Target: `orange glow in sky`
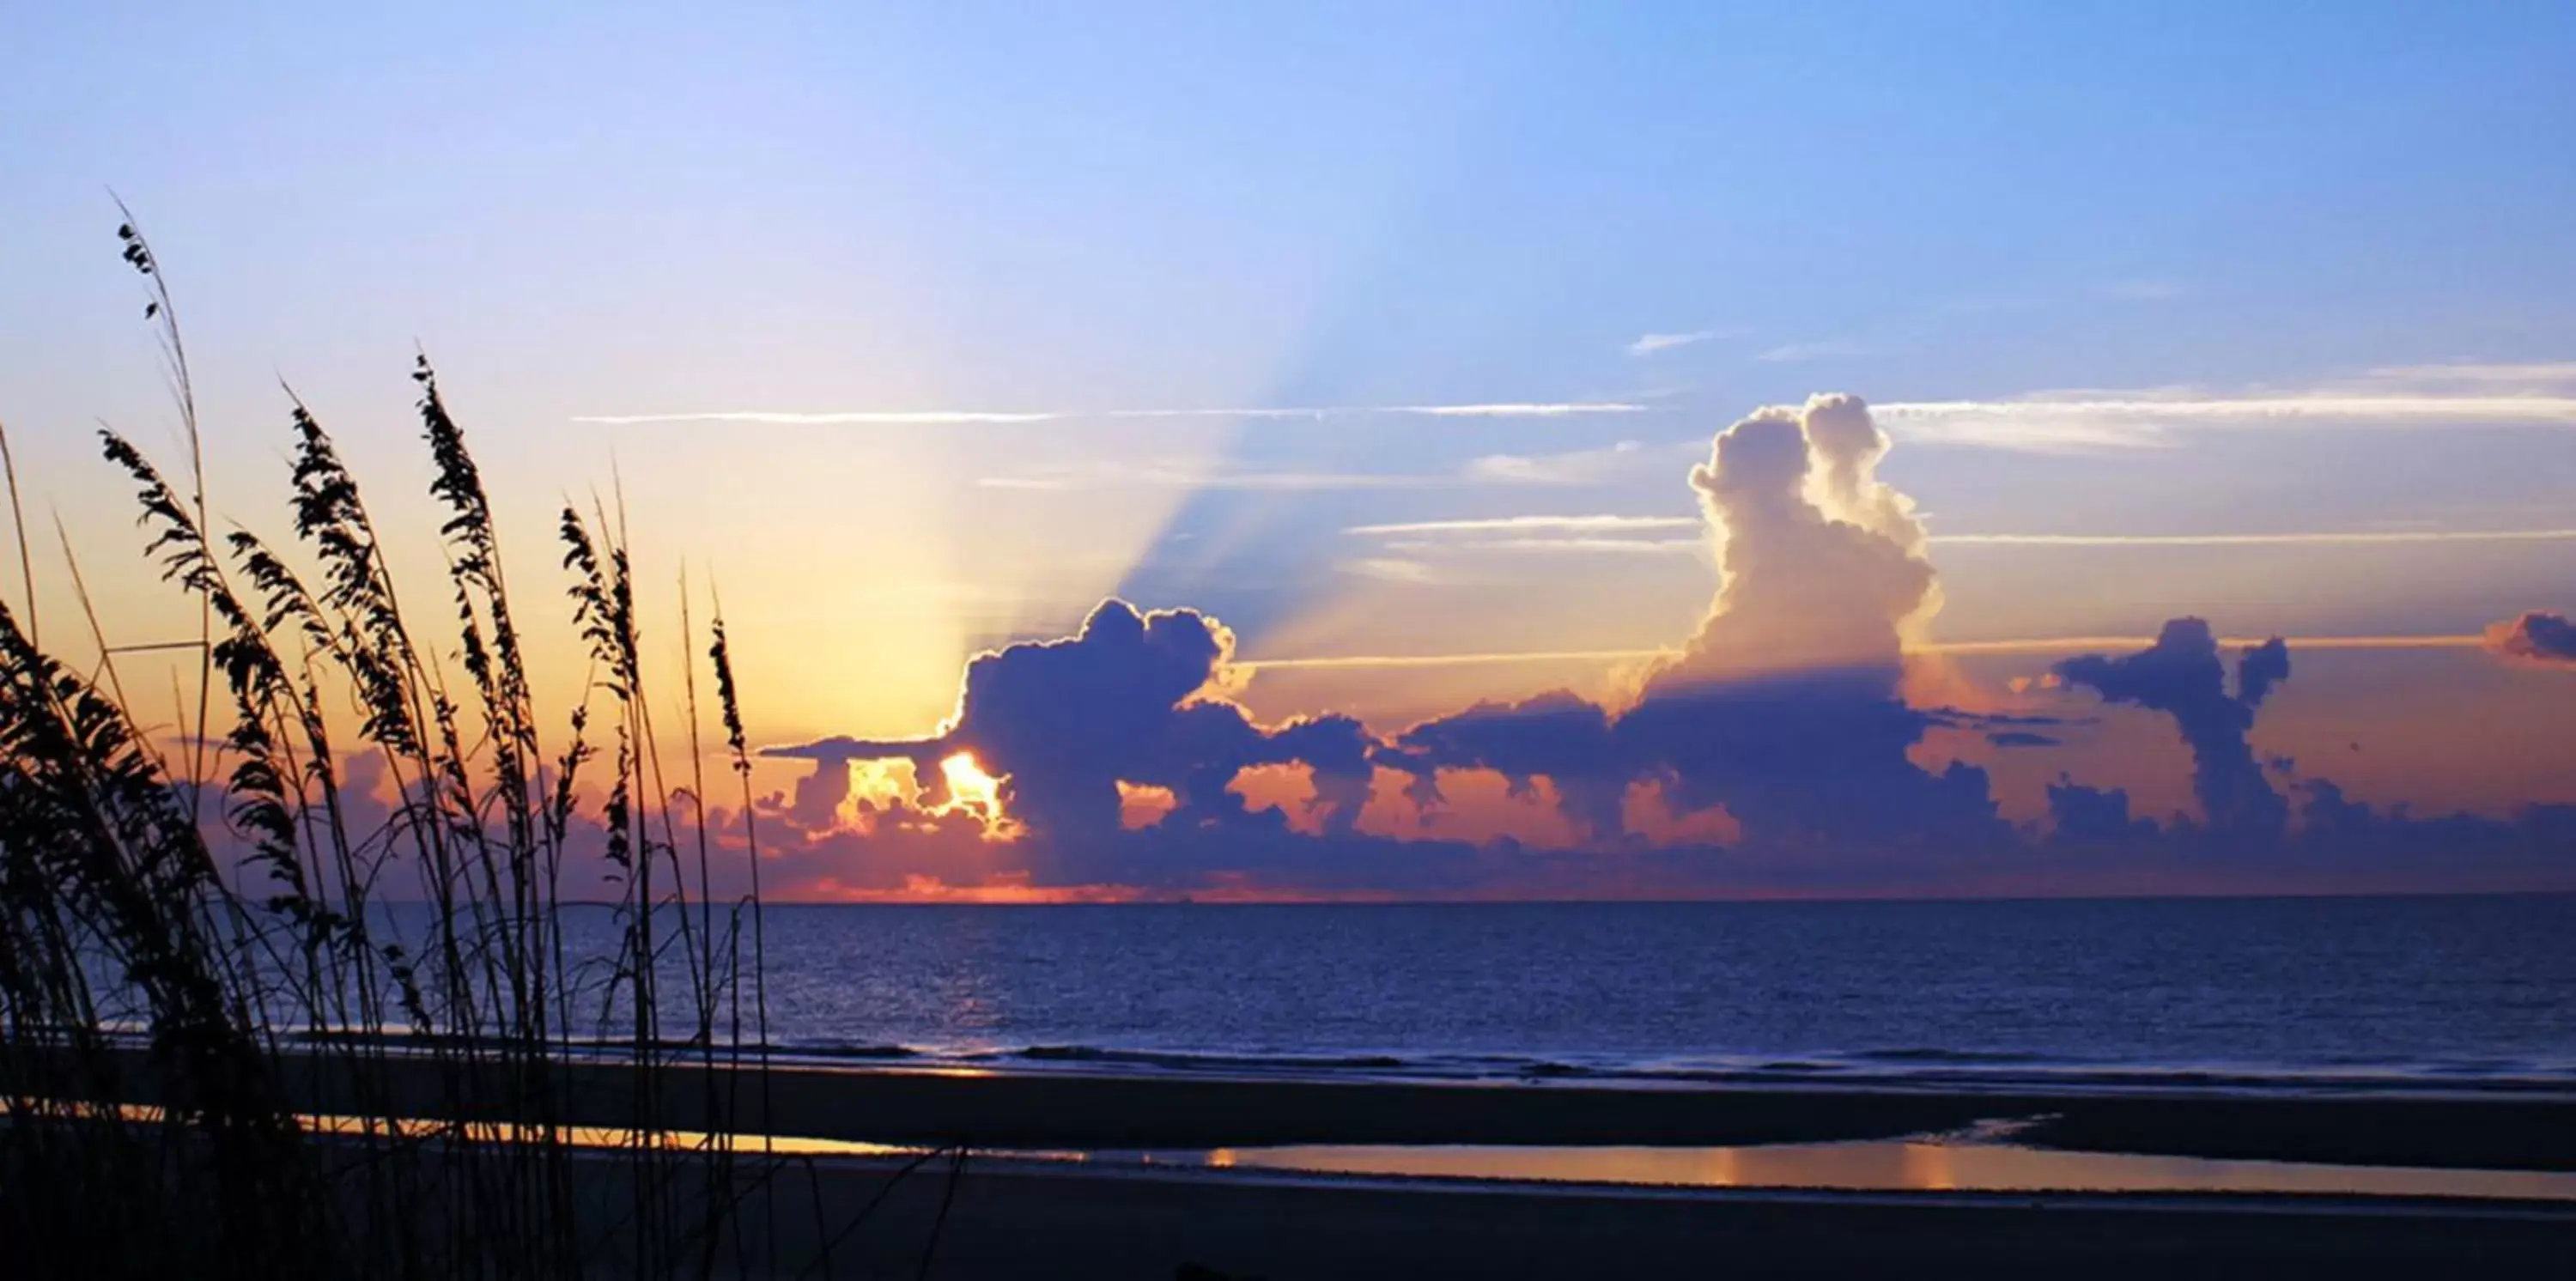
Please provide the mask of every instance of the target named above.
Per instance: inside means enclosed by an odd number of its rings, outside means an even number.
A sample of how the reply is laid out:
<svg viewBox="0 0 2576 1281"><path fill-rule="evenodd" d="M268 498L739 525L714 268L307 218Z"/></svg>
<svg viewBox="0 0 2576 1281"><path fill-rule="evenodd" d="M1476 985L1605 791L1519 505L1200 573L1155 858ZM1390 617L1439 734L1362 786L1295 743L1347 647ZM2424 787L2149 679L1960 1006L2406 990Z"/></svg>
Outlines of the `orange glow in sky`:
<svg viewBox="0 0 2576 1281"><path fill-rule="evenodd" d="M1001 790L1004 781L986 772L971 753L960 752L941 759L940 766L951 799L943 811L971 813L983 824L986 839L1005 841L1016 838L1021 828L1004 814Z"/></svg>

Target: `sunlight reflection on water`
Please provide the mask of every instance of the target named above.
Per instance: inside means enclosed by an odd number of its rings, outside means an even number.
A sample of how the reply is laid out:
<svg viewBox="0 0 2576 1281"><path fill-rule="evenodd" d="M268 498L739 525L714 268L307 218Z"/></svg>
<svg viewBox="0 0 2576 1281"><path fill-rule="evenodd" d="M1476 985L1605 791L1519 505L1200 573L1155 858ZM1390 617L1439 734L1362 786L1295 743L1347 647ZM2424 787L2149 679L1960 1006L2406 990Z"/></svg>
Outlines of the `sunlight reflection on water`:
<svg viewBox="0 0 2576 1281"><path fill-rule="evenodd" d="M1995 1144L1862 1142L1800 1145L1676 1148L1627 1146L1560 1147L1311 1145L1213 1150L1203 1158L1210 1167L1308 1173L1709 1187L1877 1191L2037 1191L2303 1193L2576 1200L2576 1173L2355 1166L2064 1151Z"/></svg>

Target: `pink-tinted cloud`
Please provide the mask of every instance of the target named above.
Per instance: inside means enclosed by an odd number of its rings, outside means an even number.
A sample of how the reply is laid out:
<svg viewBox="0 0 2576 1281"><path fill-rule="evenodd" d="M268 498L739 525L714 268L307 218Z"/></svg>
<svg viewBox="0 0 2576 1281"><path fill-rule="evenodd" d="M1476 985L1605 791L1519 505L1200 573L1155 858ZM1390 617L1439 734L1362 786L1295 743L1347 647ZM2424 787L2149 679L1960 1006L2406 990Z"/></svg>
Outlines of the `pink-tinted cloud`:
<svg viewBox="0 0 2576 1281"><path fill-rule="evenodd" d="M2486 643L2493 652L2511 659L2549 666L2576 669L2576 624L2560 614L2530 611L2514 619L2491 624L2486 631Z"/></svg>

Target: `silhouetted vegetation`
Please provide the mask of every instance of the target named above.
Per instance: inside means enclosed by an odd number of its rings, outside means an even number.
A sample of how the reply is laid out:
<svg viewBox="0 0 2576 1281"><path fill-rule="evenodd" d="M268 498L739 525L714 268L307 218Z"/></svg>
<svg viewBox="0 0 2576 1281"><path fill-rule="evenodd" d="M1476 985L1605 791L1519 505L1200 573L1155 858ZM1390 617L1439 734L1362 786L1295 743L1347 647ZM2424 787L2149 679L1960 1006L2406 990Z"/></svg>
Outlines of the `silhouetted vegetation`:
<svg viewBox="0 0 2576 1281"><path fill-rule="evenodd" d="M142 276L190 458L176 479L115 431L102 432L103 455L132 484L153 565L199 612L199 636L169 649L200 669L193 710L155 724L127 695L113 646L79 591L98 665L83 672L45 648L12 465L24 604L0 609L0 1222L13 1273L175 1277L697 1275L737 1267L759 1232L737 1210L777 1162L733 1137L743 1083L764 1080L768 1026L755 849L710 834L693 672L686 675L687 782L667 776L650 700L622 513L609 503L561 514L571 620L593 666L584 696L543 729L485 484L425 356L414 371L447 569L442 612L398 593L379 529L327 429L299 402L291 405L291 548L210 527L204 451L183 337L158 259L130 219L118 232L125 260ZM749 755L721 616L689 645L707 661L749 837ZM719 902L716 861L746 859L751 893ZM682 1067L695 1099L665 1086Z"/></svg>

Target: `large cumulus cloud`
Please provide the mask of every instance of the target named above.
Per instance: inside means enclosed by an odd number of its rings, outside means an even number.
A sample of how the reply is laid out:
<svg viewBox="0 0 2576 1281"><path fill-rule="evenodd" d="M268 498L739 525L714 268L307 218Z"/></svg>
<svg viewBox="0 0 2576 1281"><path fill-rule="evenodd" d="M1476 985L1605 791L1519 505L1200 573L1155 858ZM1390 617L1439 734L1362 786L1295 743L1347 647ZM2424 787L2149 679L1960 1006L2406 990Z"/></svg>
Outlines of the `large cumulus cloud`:
<svg viewBox="0 0 2576 1281"><path fill-rule="evenodd" d="M1859 398L1826 395L1797 408L1765 408L1726 429L1689 477L1719 551L1722 584L1696 635L1679 655L1648 674L1634 703L1615 713L1560 692L1514 706L1481 706L1407 729L1379 758L1417 777L1416 794L1435 798L1442 770L1494 769L1524 788L1533 776L1549 777L1568 817L1597 839L1622 835L1623 798L1633 784L1653 784L1677 813L1725 809L1750 842L1766 844L1992 840L2003 835L1983 770L1962 763L1931 773L1907 755L1938 719L1901 698L1902 633L1937 607L1936 580L1911 503L1874 474L1889 445Z"/></svg>
<svg viewBox="0 0 2576 1281"><path fill-rule="evenodd" d="M863 761L908 760L922 789L913 807L935 811L953 800L942 763L962 752L1000 780L1002 805L1015 821L1036 834L1059 839L1095 838L1121 828L1121 784L1167 790L1176 806L1166 821L1181 826L1236 826L1279 818L1258 819L1230 787L1244 769L1265 765L1303 765L1312 772L1319 815L1327 831L1348 831L1366 797L1370 737L1356 719L1330 715L1268 728L1257 724L1217 689L1233 650L1234 636L1218 622L1189 609L1142 613L1122 600L1100 604L1073 638L1013 645L975 658L967 668L957 714L940 733L919 739L877 740L838 738L768 750L771 756L808 759L840 767Z"/></svg>
<svg viewBox="0 0 2576 1281"><path fill-rule="evenodd" d="M1688 477L1719 550L1722 584L1703 624L1682 655L1654 675L1648 690L1691 687L1765 671L1852 668L1894 669L1901 657L1900 627L1923 619L1936 604L1934 569L1922 553L1925 535L1908 501L1874 475L1889 444L1856 396L1819 396L1800 409L1766 407L1719 434L1709 460L1694 467Z"/></svg>

